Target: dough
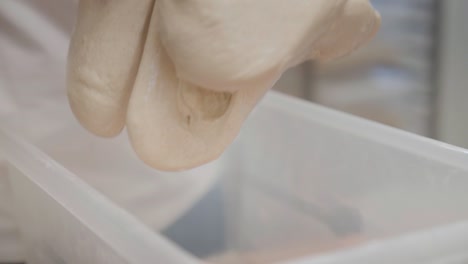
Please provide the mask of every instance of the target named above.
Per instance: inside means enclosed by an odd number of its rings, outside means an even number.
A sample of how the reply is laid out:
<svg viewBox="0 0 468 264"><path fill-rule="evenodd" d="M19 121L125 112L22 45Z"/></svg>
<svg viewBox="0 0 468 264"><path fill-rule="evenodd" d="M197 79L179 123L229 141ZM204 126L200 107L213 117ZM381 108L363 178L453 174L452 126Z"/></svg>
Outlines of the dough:
<svg viewBox="0 0 468 264"><path fill-rule="evenodd" d="M188 1L158 0L159 11L155 14L160 22L160 37L171 60L174 64L179 78L207 89L218 91L236 91L252 85L253 82L265 79L276 79L278 74L290 67L309 59L325 59L344 54L354 49L374 33L378 17L367 0L253 0L222 1L218 0L192 0Z"/></svg>
<svg viewBox="0 0 468 264"><path fill-rule="evenodd" d="M140 158L152 167L162 170L180 170L192 168L217 158L233 140L238 133L244 120L269 88L274 84L287 69L309 59L326 60L345 55L369 40L379 27L380 17L366 0L157 0L153 3L146 1L129 4L124 1L97 1L105 7L91 11L90 6L80 3L80 12L85 14L78 23L70 51L69 84L69 96L73 111L84 126L97 135L112 136L119 133L125 121L133 147ZM152 15L145 12L145 8L153 4ZM103 12L103 16L95 15Z"/></svg>

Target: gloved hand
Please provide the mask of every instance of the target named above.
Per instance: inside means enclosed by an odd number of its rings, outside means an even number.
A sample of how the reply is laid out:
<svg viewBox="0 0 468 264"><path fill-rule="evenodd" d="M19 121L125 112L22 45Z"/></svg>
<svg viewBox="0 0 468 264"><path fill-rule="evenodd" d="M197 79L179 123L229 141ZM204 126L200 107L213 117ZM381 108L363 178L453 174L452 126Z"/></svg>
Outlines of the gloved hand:
<svg viewBox="0 0 468 264"><path fill-rule="evenodd" d="M287 69L309 59L326 60L346 55L369 40L379 27L380 17L366 0L235 0L230 1L208 0L188 0L180 1L168 0L110 1L80 0L79 15L69 52L68 77L68 93L72 110L83 126L96 135L110 137L117 135L126 126L134 149L140 158L152 167L163 170L178 170L192 168L217 158L237 135L244 120L264 94Z"/></svg>

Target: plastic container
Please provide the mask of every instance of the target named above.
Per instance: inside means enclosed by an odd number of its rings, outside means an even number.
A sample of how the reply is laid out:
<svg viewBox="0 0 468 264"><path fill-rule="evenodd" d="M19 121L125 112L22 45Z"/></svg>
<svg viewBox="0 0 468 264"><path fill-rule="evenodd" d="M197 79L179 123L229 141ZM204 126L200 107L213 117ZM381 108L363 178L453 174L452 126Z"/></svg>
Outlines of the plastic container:
<svg viewBox="0 0 468 264"><path fill-rule="evenodd" d="M198 169L173 175L177 177L187 174L212 174L220 179L205 196L173 224L161 232L155 232L128 211L83 181L83 174L95 172L124 173L155 173L133 158L124 139L100 143L92 136L77 128L73 121L32 144L8 133L0 133L0 148L10 165L10 180L17 204L16 208L21 234L27 247L28 263L175 263L288 263L292 264L357 263L412 263L468 263L468 151L373 123L271 92L266 97L250 117L237 140L221 159ZM114 153L94 162L85 158L97 153Z"/></svg>

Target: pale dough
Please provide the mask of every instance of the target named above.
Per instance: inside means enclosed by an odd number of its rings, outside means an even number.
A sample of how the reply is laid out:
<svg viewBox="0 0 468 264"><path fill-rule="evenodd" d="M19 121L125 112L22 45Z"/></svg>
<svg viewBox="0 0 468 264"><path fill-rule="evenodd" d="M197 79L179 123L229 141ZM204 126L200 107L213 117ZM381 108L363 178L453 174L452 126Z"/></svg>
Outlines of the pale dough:
<svg viewBox="0 0 468 264"><path fill-rule="evenodd" d="M68 90L72 109L82 124L95 134L103 136L115 136L126 124L133 147L140 158L152 167L163 170L180 170L195 167L217 158L233 140L238 133L244 120L264 94L287 69L309 59L326 60L346 55L369 40L379 28L380 17L367 0L207 0L105 1L81 0L80 5L80 16L70 49L68 76Z"/></svg>

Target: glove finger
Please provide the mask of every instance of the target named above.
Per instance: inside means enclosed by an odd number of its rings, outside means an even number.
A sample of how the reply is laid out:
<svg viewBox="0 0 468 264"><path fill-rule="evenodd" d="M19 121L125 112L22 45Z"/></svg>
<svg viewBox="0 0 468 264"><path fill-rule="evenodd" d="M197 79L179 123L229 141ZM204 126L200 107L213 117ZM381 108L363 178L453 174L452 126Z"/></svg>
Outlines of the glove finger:
<svg viewBox="0 0 468 264"><path fill-rule="evenodd" d="M81 0L79 4L78 20L70 43L67 71L67 85L69 101L73 112L82 125L96 135L108 137L114 136L120 133L124 126L127 106L138 68L145 39L148 22L154 0L124 1L126 0L107 1Z"/></svg>

